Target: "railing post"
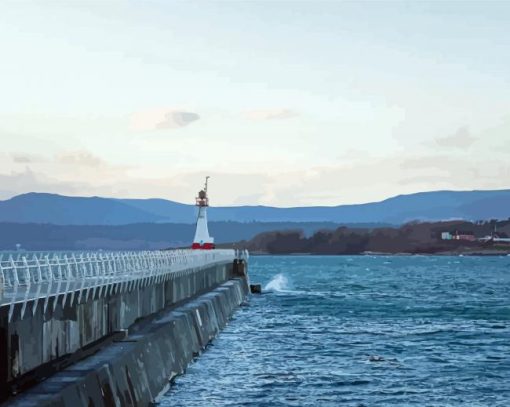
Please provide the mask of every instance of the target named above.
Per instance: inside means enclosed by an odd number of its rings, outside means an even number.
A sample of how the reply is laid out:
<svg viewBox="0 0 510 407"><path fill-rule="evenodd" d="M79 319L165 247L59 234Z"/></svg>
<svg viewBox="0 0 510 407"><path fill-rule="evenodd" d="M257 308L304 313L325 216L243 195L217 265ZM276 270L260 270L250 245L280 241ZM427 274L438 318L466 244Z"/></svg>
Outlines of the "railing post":
<svg viewBox="0 0 510 407"><path fill-rule="evenodd" d="M14 284L12 285L16 286L14 287L19 286L19 280L18 276L17 269L15 262L11 254L9 257L9 259L13 272Z"/></svg>
<svg viewBox="0 0 510 407"><path fill-rule="evenodd" d="M26 285L29 286L31 285L31 279L29 267L28 262L25 255L22 257L23 267L25 271L25 275Z"/></svg>
<svg viewBox="0 0 510 407"><path fill-rule="evenodd" d="M37 269L37 273L38 283L41 283L43 280L42 274L42 270L39 258L36 255L35 260Z"/></svg>
<svg viewBox="0 0 510 407"><path fill-rule="evenodd" d="M49 259L49 255L45 255L44 258L46 265L47 280L51 283L53 281L53 277L50 263Z"/></svg>
<svg viewBox="0 0 510 407"><path fill-rule="evenodd" d="M3 291L7 284L5 279L4 268L0 259L0 299L3 295Z"/></svg>

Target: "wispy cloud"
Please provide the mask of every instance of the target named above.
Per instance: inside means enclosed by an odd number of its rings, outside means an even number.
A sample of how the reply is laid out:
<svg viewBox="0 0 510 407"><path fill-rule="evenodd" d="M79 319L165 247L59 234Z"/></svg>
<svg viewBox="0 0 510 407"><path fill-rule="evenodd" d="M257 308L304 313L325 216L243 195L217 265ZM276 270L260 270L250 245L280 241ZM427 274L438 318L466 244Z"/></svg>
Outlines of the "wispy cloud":
<svg viewBox="0 0 510 407"><path fill-rule="evenodd" d="M453 134L449 136L435 139L434 142L436 146L447 148L468 149L477 139L471 135L467 127L461 127Z"/></svg>
<svg viewBox="0 0 510 407"><path fill-rule="evenodd" d="M72 195L90 195L145 198L154 197L167 198L183 202L191 202L205 175L212 175L211 186L213 205L238 204L263 204L283 206L318 205L334 205L344 203L358 203L380 200L396 194L441 189L501 189L509 186L506 180L510 179L510 165L504 160L494 160L489 163L460 157L454 158L446 156L428 156L375 158L358 163L341 163L332 166L316 167L311 170L291 170L284 172L262 172L230 173L216 171L198 172L177 171L169 173L161 172L159 177L146 177L126 168L112 165L107 162L96 167L86 166L86 160L79 165L74 164L55 163L54 167L29 169L0 174L0 199L21 193L33 191L58 193Z"/></svg>
<svg viewBox="0 0 510 407"><path fill-rule="evenodd" d="M72 165L90 167L96 167L105 165L105 162L100 158L85 150L78 151L74 151L61 153L56 156L56 159L58 163L66 165Z"/></svg>
<svg viewBox="0 0 510 407"><path fill-rule="evenodd" d="M18 194L29 192L44 192L75 196L93 196L137 198L166 198L183 202L192 203L197 190L203 183L204 177L207 173L213 177L210 185L214 192L212 205L228 204L255 204L259 202L263 195L253 195L253 185L267 185L269 179L268 175L250 173L244 174L235 173L197 172L181 172L147 179L131 176L121 168L111 168L109 172L97 171L92 174L87 172L80 177L74 176L63 177L60 173L49 174L27 168L23 170L6 174L0 173L0 199L6 199ZM232 189L232 185L239 186Z"/></svg>
<svg viewBox="0 0 510 407"><path fill-rule="evenodd" d="M75 186L70 183L64 183L55 179L39 173L36 173L27 167L23 170L18 172L12 172L8 174L0 174L0 199L6 199L18 194L30 192L40 192L63 193L73 194L76 193ZM82 186L79 182L74 184L79 188Z"/></svg>
<svg viewBox="0 0 510 407"><path fill-rule="evenodd" d="M133 131L146 131L166 129L174 129L186 126L200 119L200 117L197 113L166 108L156 109L136 112L131 115L131 121L130 126Z"/></svg>
<svg viewBox="0 0 510 407"><path fill-rule="evenodd" d="M37 161L38 161L42 158L32 155L23 153L11 153L10 155L13 162L20 164L24 164L31 163Z"/></svg>
<svg viewBox="0 0 510 407"><path fill-rule="evenodd" d="M250 120L260 121L267 120L276 120L293 118L299 116L299 113L293 110L289 109L281 108L273 109L253 110L244 112L244 117Z"/></svg>

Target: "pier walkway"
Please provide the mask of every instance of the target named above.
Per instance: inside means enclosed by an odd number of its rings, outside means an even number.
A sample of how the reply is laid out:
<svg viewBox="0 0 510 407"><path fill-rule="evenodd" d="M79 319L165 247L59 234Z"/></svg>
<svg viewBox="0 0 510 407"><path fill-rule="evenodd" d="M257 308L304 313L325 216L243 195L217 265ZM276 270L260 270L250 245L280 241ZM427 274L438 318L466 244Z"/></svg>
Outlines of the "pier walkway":
<svg viewBox="0 0 510 407"><path fill-rule="evenodd" d="M233 250L170 250L166 251L124 252L80 252L0 254L0 362L0 401L33 383L41 382L48 373L68 364L67 360L80 360L88 349L98 349L111 338L117 338L137 323L160 312L185 303L210 292L232 280L240 279L239 291L234 302L241 301L247 293L246 265L249 253ZM209 316L205 315L195 322L202 327L202 319L209 320Z"/></svg>
<svg viewBox="0 0 510 407"><path fill-rule="evenodd" d="M22 318L28 301L36 301L36 305L33 309L34 314L39 303L46 309L50 297L62 294L62 302L66 301L68 294L82 296L85 292L93 294L97 291L101 292L114 283L120 291L131 290L163 279L170 274L230 262L237 258L247 258L247 253L231 250L170 250L166 251L116 252L72 252L56 254L42 253L32 253L0 255L0 306L10 305L9 322L11 321L15 304L23 304Z"/></svg>

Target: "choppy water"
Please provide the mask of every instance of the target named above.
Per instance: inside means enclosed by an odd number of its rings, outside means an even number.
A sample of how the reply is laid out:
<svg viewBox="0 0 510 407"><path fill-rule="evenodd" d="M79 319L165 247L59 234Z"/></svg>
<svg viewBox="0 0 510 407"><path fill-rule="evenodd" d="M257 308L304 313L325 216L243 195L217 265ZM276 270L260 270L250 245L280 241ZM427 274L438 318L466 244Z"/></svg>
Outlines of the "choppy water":
<svg viewBox="0 0 510 407"><path fill-rule="evenodd" d="M265 285L265 295L252 297L249 305L237 312L231 323L168 392L161 404L180 406L244 405L249 406L369 406L394 405L439 406L510 406L510 257L251 257L250 264L251 281Z"/></svg>

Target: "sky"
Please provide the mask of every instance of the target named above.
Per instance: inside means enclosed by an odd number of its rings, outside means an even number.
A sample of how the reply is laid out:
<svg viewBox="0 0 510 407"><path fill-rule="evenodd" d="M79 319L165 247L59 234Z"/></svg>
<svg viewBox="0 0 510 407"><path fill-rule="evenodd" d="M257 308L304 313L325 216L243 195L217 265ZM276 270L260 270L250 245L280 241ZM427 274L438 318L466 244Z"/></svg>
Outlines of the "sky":
<svg viewBox="0 0 510 407"><path fill-rule="evenodd" d="M0 200L31 191L70 195L136 198L164 198L191 204L206 175L210 175L210 192L212 205L256 205L289 206L332 205L378 201L398 194L447 189L458 190L510 188L510 2L414 1L399 2L297 1L5 1L0 2Z"/></svg>

